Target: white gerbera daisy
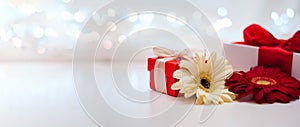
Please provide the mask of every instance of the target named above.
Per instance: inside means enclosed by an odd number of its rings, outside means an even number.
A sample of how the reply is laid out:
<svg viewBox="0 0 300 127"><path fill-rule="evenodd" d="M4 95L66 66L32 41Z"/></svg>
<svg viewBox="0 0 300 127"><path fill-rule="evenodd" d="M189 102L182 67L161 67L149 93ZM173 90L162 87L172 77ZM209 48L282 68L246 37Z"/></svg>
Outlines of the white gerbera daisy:
<svg viewBox="0 0 300 127"><path fill-rule="evenodd" d="M224 57L220 56L221 57L216 57L216 53L214 51L206 61L206 52L200 52L196 53L196 57L192 59L188 58L181 60L180 65L180 69L176 70L173 74L174 79L175 78L180 80L173 84L171 88L174 90L180 90L180 93L184 93L184 97L188 98L196 94L197 99L195 103L198 104L220 104L224 102L231 102L235 98L235 94L228 91L228 89L224 87L225 80L231 76L233 72L232 66L228 65L228 61Z"/></svg>

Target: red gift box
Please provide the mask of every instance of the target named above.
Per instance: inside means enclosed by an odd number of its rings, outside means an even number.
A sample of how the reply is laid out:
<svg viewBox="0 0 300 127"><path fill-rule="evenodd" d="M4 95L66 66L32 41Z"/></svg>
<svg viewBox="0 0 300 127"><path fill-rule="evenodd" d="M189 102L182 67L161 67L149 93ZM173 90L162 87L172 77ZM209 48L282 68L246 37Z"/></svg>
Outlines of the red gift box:
<svg viewBox="0 0 300 127"><path fill-rule="evenodd" d="M179 90L172 90L171 88L172 84L178 81L178 79L173 78L173 74L178 68L179 70L179 65L180 61L176 59L172 58L171 59L169 58L158 57L154 58L148 58L148 70L150 73L150 87L152 90L167 94L172 96L177 97L179 92ZM159 66L156 65L159 64L164 64L163 67ZM160 69L162 74L160 74L160 70L159 72ZM158 63L159 62L161 63ZM158 76L160 77L157 77Z"/></svg>
<svg viewBox="0 0 300 127"><path fill-rule="evenodd" d="M279 67L286 73L291 75L300 80L300 54L296 52L300 49L300 33L299 31L291 38L287 40L279 40L275 38L272 34L260 26L255 24L254 24L247 27L244 31L244 42L236 42L233 44L225 44L224 47L226 56L229 61L233 66L235 70L247 70L251 67L261 65L268 67Z"/></svg>

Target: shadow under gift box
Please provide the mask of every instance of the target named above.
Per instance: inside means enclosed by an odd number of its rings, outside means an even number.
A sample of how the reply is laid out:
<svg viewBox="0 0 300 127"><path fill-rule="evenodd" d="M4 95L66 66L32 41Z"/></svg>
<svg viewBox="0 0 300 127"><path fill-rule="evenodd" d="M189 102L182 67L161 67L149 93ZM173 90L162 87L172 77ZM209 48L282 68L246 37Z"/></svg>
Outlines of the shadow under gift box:
<svg viewBox="0 0 300 127"><path fill-rule="evenodd" d="M161 57L156 57L154 58L148 58L148 70L150 73L150 88L155 91L169 95L176 97L178 96L179 90L172 90L171 88L172 84L180 80L173 78L173 74L178 68L179 70L179 65L180 61L175 59L167 60L164 62L159 60L166 59ZM162 66L157 66L157 64L165 64ZM156 63L159 62L161 63Z"/></svg>
<svg viewBox="0 0 300 127"><path fill-rule="evenodd" d="M259 46L261 47L247 45L243 44L229 43L224 43L224 46L225 56L229 62L233 67L235 71L247 71L252 67L259 65L265 66L268 67L279 67L285 72L297 79L300 80L300 53L298 53L287 51L279 47Z"/></svg>

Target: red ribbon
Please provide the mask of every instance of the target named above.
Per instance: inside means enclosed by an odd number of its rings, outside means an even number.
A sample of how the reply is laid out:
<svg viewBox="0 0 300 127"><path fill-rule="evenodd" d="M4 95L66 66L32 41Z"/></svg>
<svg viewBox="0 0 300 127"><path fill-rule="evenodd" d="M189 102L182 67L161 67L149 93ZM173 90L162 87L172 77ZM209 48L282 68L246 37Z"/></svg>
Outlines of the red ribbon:
<svg viewBox="0 0 300 127"><path fill-rule="evenodd" d="M258 65L262 65L268 67L281 67L282 70L291 75L293 56L293 52L297 52L300 53L300 30L295 33L293 37L287 40L280 40L276 38L268 31L262 27L256 24L253 24L244 29L243 33L244 37L244 42L235 42L238 44L244 44L248 45L257 46L259 47L258 61Z"/></svg>

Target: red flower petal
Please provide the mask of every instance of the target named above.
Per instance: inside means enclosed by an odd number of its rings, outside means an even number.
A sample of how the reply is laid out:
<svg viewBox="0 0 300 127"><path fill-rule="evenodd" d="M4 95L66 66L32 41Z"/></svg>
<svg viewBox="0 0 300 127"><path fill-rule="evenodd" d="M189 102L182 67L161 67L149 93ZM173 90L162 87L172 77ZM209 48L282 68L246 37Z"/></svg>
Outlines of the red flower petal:
<svg viewBox="0 0 300 127"><path fill-rule="evenodd" d="M264 91L262 90L260 91L256 94L254 96L254 100L258 103L263 103L264 97L263 99L264 95Z"/></svg>
<svg viewBox="0 0 300 127"><path fill-rule="evenodd" d="M269 92L267 95L266 93L266 102L270 103L274 103L276 98L274 97L276 96L271 96Z"/></svg>
<svg viewBox="0 0 300 127"><path fill-rule="evenodd" d="M268 96L274 97L276 100L276 101L284 103L288 103L291 99L286 95L280 92L274 91L276 92L274 92Z"/></svg>
<svg viewBox="0 0 300 127"><path fill-rule="evenodd" d="M280 87L275 90L277 90L285 94L290 95L295 98L296 98L300 95L296 92L298 91L287 87Z"/></svg>

